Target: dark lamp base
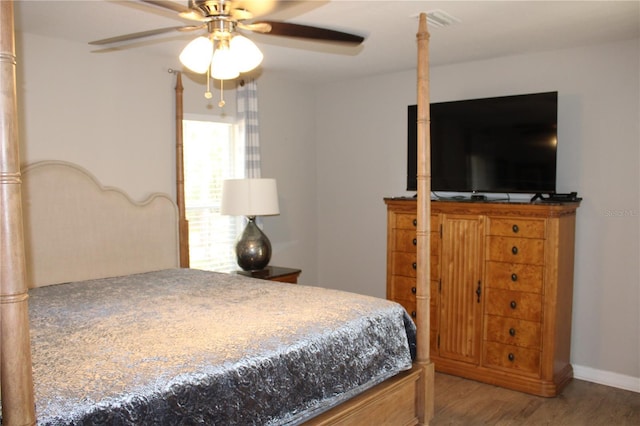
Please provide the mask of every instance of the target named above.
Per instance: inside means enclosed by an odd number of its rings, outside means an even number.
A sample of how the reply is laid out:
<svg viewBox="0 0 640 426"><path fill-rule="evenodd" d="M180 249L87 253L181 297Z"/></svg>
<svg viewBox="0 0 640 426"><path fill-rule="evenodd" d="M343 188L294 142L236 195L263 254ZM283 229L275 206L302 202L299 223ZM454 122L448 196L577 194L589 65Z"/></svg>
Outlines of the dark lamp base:
<svg viewBox="0 0 640 426"><path fill-rule="evenodd" d="M247 225L236 244L236 256L238 265L245 271L254 271L264 269L269 263L272 251L269 239L255 223L255 217L249 217Z"/></svg>

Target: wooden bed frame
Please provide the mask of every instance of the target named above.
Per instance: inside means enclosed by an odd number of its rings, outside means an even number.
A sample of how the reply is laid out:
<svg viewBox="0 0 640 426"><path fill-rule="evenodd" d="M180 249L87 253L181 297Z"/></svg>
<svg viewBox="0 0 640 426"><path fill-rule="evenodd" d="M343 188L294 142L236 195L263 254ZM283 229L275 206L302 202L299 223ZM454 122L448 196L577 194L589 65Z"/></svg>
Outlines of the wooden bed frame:
<svg viewBox="0 0 640 426"><path fill-rule="evenodd" d="M40 164L25 168L30 181L23 186L20 166L16 85L16 66L13 1L0 1L0 8L0 242L0 390L2 398L2 421L4 425L36 425L31 358L28 307L28 285L45 284L84 278L86 270L67 270L63 276L52 277L49 270L40 271L24 260L33 257L43 242L33 235L34 223L40 221L35 215L36 206L31 209L28 198L25 204L26 213L23 217L23 194L30 196L32 174L37 175ZM429 357L429 252L430 180L428 33L425 14L421 14L417 36L418 52L417 100L418 105L418 199L417 250L417 357L411 370L400 374L361 394L308 422L313 425L344 424L428 424L434 413L433 397L434 367ZM175 226L170 229L165 238L176 250L152 255L158 262L145 265L123 262L116 257L112 262L123 267L117 271L100 271L100 275L141 272L138 268L150 270L160 267L188 266L187 226L184 211L184 195L182 167L182 86L179 75L176 90L176 116L177 208L172 206ZM161 196L155 196L141 205L152 206L172 204ZM114 201L127 196L108 188L102 188ZM49 162L48 166L59 166L73 171L74 167L61 162ZM34 243L25 245L25 239Z"/></svg>

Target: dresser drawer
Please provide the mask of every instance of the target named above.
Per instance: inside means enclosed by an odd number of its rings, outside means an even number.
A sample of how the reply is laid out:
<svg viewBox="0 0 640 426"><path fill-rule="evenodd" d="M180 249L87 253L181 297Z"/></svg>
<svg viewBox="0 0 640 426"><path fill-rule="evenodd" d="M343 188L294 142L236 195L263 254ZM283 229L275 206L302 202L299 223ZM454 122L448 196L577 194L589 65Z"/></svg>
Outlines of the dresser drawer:
<svg viewBox="0 0 640 426"><path fill-rule="evenodd" d="M398 300L400 299L410 301L415 303L416 297L416 279L412 277L393 275L391 278L391 294L388 295L389 298L393 300Z"/></svg>
<svg viewBox="0 0 640 426"><path fill-rule="evenodd" d="M393 243L395 247L392 247L392 250L408 252L416 252L417 248L417 238L415 229L410 230L406 229L395 229L395 237ZM434 255L438 255L439 253L440 240L437 234L431 232L430 245L430 252Z"/></svg>
<svg viewBox="0 0 640 426"><path fill-rule="evenodd" d="M532 239L492 236L487 237L487 259L497 261L517 263L525 263L539 265L544 265L544 240L538 239Z"/></svg>
<svg viewBox="0 0 640 426"><path fill-rule="evenodd" d="M393 275L398 275L416 278L416 257L417 257L415 252L400 252L394 251L392 254L392 266Z"/></svg>
<svg viewBox="0 0 640 426"><path fill-rule="evenodd" d="M412 213L396 213L395 218L395 228L406 229L417 229L417 215ZM430 219L430 228L432 232L436 232L439 228L439 215L432 215Z"/></svg>
<svg viewBox="0 0 640 426"><path fill-rule="evenodd" d="M526 347L534 349L541 350L541 324L538 322L522 320L506 317L486 315L484 325L484 337L485 341L495 342L522 347Z"/></svg>
<svg viewBox="0 0 640 426"><path fill-rule="evenodd" d="M528 238L534 238L545 239L545 220L541 219L502 218L498 218L488 217L488 235Z"/></svg>
<svg viewBox="0 0 640 426"><path fill-rule="evenodd" d="M529 373L538 376L540 373L540 351L533 349L520 347L492 342L485 342L483 353L483 365L491 367L496 367L508 370L513 370L522 373Z"/></svg>
<svg viewBox="0 0 640 426"><path fill-rule="evenodd" d="M487 315L488 314L539 322L542 320L542 296L538 294L488 288L486 290L485 307Z"/></svg>
<svg viewBox="0 0 640 426"><path fill-rule="evenodd" d="M544 267L539 265L523 264L503 262L488 261L486 264L486 286L488 287L527 292L538 293L542 293L543 275Z"/></svg>
<svg viewBox="0 0 640 426"><path fill-rule="evenodd" d="M392 275L399 275L407 277L416 277L416 271L417 265L416 260L417 256L415 252L393 252L391 261ZM439 256L431 256L430 261L430 276L432 280L436 280L440 278L439 261Z"/></svg>
<svg viewBox="0 0 640 426"><path fill-rule="evenodd" d="M416 302L415 281L404 277L392 277L392 282L397 285L388 296L387 299L397 301L397 302L404 301L411 304L413 308ZM430 299L431 313L435 312L437 299L435 296L438 289L438 281L430 281Z"/></svg>
<svg viewBox="0 0 640 426"><path fill-rule="evenodd" d="M415 253L417 248L416 229L396 229L395 232L394 245L393 250L407 252L411 252Z"/></svg>
<svg viewBox="0 0 640 426"><path fill-rule="evenodd" d="M411 229L415 230L417 227L417 218L416 214L410 213L397 213L396 216L396 220L395 227L401 229Z"/></svg>
<svg viewBox="0 0 640 426"><path fill-rule="evenodd" d="M415 321L416 317L416 304L415 300L413 301L403 300L399 299L394 301L402 305L414 321Z"/></svg>

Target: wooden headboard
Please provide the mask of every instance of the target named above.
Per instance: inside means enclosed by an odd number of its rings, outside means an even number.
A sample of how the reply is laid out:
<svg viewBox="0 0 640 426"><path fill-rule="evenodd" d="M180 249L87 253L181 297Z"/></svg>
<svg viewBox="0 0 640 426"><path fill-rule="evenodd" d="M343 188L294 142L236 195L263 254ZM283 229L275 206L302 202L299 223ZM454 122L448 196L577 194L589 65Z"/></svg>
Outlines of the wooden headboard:
<svg viewBox="0 0 640 426"><path fill-rule="evenodd" d="M65 282L99 278L151 271L179 266L178 239L178 210L174 202L165 194L154 194L141 202L136 202L121 190L102 186L94 176L81 167L71 163L58 161L43 161L24 167L22 171L23 185L22 195L27 282L29 287L34 287Z"/></svg>

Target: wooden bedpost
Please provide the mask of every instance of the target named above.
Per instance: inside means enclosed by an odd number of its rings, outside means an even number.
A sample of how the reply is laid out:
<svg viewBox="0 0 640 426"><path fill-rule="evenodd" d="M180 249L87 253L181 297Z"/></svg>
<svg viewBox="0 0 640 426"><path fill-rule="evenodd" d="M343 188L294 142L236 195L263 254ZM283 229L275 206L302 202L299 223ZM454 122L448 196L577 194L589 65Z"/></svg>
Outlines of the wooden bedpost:
<svg viewBox="0 0 640 426"><path fill-rule="evenodd" d="M183 147L183 88L181 76L181 72L176 72L176 85L175 89L176 95L175 105L176 111L176 180L177 184L176 199L179 215L179 241L180 267L188 268L190 264L189 251L189 225L186 217L186 213L184 189L184 170Z"/></svg>
<svg viewBox="0 0 640 426"><path fill-rule="evenodd" d="M13 1L0 1L0 134L0 315L0 382L2 402L2 425L35 425L35 414L28 312L28 291L26 281L26 271L22 217L21 180L20 168L16 84L16 64Z"/></svg>
<svg viewBox="0 0 640 426"><path fill-rule="evenodd" d="M417 315L416 322L418 334L417 339L417 357L416 362L423 367L422 384L419 389L425 394L417 396L424 401L424 411L420 417L422 424L428 424L434 413L434 366L430 359L430 328L429 324L430 316L430 225L431 207L430 203L431 181L430 141L429 82L429 34L427 29L426 14L421 12L419 19L419 29L417 34L418 54L417 81L417 280L416 289Z"/></svg>

